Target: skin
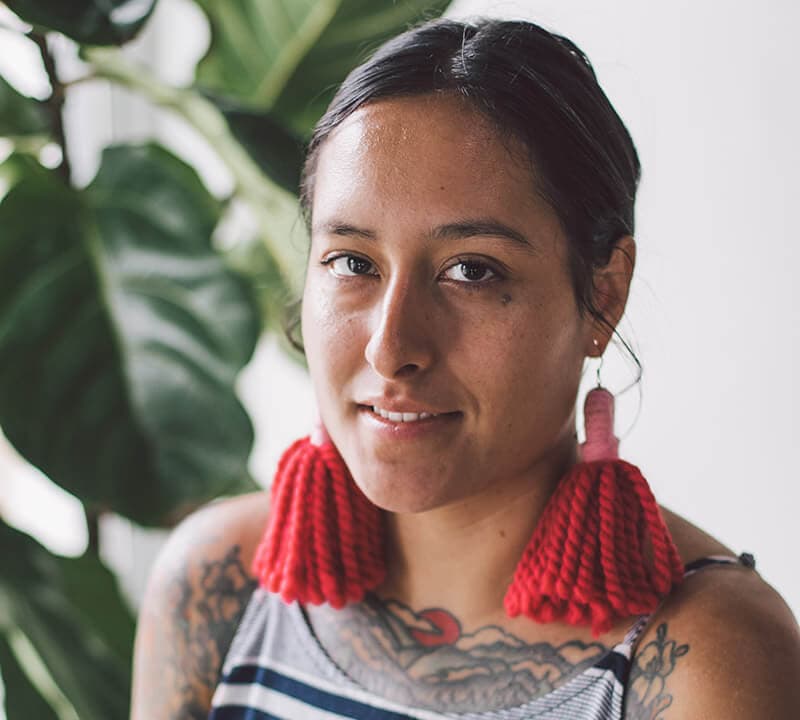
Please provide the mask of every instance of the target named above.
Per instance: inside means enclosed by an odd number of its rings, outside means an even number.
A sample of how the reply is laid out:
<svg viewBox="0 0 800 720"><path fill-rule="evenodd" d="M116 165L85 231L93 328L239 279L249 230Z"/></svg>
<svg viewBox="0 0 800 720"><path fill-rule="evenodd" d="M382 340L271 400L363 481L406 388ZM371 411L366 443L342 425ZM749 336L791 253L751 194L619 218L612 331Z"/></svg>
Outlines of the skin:
<svg viewBox="0 0 800 720"><path fill-rule="evenodd" d="M518 560L560 475L575 460L574 405L584 360L606 348L609 329L580 311L573 296L566 259L567 243L553 210L536 194L530 169L514 159L528 155L457 98L440 96L381 101L353 113L323 144L315 177L312 238L303 308L304 341L322 420L364 493L388 513L388 579L367 601L336 611L325 606L305 608L309 625L332 661L366 688L397 702L447 711L488 709L518 704L568 682L623 638L634 618L625 618L596 640L587 629L506 617L501 602ZM791 718L799 704L800 634L782 599L749 568L713 567L687 579L650 620L633 660L624 716L629 720ZM156 565L142 612L137 638L132 719L205 717L225 653L255 583L247 571L267 519L265 493L214 504L179 527ZM596 299L613 326L623 313L635 256L632 238L622 238L608 266L595 274ZM663 515L684 560L732 551L666 509ZM413 432L377 421L365 406L379 402L403 409L448 414ZM476 638L494 638L488 660Z"/></svg>

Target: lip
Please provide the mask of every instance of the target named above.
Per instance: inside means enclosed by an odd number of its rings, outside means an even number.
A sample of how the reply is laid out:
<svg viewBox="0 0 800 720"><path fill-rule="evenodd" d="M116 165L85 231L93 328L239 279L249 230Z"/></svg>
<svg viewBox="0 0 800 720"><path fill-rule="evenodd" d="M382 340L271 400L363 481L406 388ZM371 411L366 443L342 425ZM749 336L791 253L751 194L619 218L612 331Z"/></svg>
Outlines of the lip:
<svg viewBox="0 0 800 720"><path fill-rule="evenodd" d="M453 411L435 407L430 405L426 405L408 398L400 398L370 397L358 403L359 408L366 408L371 410L374 406L389 412L404 413L413 413L417 414L426 413L432 415L440 415L453 414Z"/></svg>
<svg viewBox="0 0 800 720"><path fill-rule="evenodd" d="M401 409L394 410L378 405L380 407L391 412L425 412L432 413L431 417L410 422L395 422L375 413L370 406L358 405L359 417L370 430L393 440L401 440L419 439L436 436L453 428L463 415L459 412L437 412L424 409L418 410L406 409L413 406L396 404L394 406Z"/></svg>

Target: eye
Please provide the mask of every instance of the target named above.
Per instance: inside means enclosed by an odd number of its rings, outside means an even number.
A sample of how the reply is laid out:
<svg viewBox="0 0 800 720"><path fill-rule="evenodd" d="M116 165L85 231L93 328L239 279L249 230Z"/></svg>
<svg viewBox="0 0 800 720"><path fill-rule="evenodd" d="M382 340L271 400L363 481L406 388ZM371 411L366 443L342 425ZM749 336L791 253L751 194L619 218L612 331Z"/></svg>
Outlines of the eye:
<svg viewBox="0 0 800 720"><path fill-rule="evenodd" d="M447 279L469 284L477 284L490 281L498 277L498 273L486 263L478 260L459 260L457 263L451 266L444 271L444 275Z"/></svg>
<svg viewBox="0 0 800 720"><path fill-rule="evenodd" d="M329 266L334 275L345 277L350 277L360 275L375 275L374 266L372 262L360 256L347 254L340 255L328 258L322 261L323 265Z"/></svg>

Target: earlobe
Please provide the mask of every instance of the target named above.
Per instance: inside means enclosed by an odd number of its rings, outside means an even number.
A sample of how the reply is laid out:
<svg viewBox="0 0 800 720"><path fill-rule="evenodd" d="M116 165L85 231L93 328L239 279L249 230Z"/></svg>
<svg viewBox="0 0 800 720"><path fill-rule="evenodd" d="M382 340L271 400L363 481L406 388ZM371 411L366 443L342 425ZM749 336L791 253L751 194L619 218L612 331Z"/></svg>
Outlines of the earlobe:
<svg viewBox="0 0 800 720"><path fill-rule="evenodd" d="M627 301L636 258L636 245L632 236L626 235L619 239L613 248L608 264L595 271L593 279L593 300L597 316L591 318L586 356L598 356L602 354L623 314ZM595 338L599 343L594 343Z"/></svg>

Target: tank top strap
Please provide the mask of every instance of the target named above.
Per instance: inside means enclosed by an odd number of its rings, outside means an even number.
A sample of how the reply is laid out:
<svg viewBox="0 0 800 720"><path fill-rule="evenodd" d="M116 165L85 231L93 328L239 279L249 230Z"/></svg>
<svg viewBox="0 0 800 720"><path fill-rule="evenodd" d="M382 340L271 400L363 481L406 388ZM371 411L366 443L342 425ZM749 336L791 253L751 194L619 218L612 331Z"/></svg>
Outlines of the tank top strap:
<svg viewBox="0 0 800 720"><path fill-rule="evenodd" d="M715 555L699 558L686 564L684 570L684 577L687 577L701 570L706 567L714 565L734 565L738 564L751 569L755 569L756 565L754 556L750 553L745 552L736 557Z"/></svg>
<svg viewBox="0 0 800 720"><path fill-rule="evenodd" d="M720 555L714 555L702 557L685 564L684 569L684 577L688 577L708 567L716 565L740 565L755 570L756 564L754 556L750 553L744 552L737 557ZM654 613L639 616L634 622L628 631L620 646L626 648L628 657L632 657L633 651L657 609Z"/></svg>

